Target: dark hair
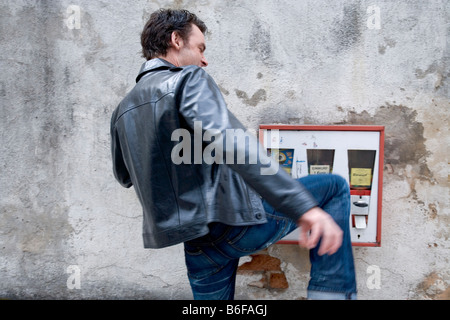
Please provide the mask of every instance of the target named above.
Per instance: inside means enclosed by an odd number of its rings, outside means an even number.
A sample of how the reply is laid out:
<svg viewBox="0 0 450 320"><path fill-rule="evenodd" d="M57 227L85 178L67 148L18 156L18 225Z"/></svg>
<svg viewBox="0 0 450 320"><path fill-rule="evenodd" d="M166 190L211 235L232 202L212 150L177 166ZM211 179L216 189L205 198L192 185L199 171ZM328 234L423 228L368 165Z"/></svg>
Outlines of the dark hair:
<svg viewBox="0 0 450 320"><path fill-rule="evenodd" d="M183 40L187 42L193 24L197 26L203 34L206 32L207 28L204 22L199 19L196 15L186 10L161 9L152 13L143 30L141 37L142 53L144 58L149 60L159 55L166 55L167 50L170 46L171 36L172 32L176 31Z"/></svg>

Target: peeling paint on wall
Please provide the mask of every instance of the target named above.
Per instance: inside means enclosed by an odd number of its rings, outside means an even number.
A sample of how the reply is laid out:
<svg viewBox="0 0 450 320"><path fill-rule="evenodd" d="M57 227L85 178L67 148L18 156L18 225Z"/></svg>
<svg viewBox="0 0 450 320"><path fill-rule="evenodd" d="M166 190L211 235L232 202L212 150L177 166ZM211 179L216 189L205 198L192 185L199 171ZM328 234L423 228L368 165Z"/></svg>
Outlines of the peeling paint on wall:
<svg viewBox="0 0 450 320"><path fill-rule="evenodd" d="M450 279L448 274L445 276L437 272L432 272L425 276L422 282L420 282L414 290L414 295L410 298L415 299L438 300L450 300Z"/></svg>
<svg viewBox="0 0 450 320"><path fill-rule="evenodd" d="M407 165L413 166L412 170L415 174L414 178L431 181L433 177L427 165L427 160L428 152L425 145L424 130L423 124L417 121L417 111L402 105L394 105L386 104L386 106L382 106L375 111L374 116L365 111L359 113L352 111L348 112L347 120L341 123L349 124L370 125L385 125L385 165L390 166L390 172L395 174L394 170L405 169Z"/></svg>
<svg viewBox="0 0 450 320"><path fill-rule="evenodd" d="M240 98L244 104L254 107L258 105L261 101L265 101L266 99L266 92L264 89L260 89L255 92L252 96L253 97L249 97L247 93L243 91L236 89L235 91L238 98Z"/></svg>

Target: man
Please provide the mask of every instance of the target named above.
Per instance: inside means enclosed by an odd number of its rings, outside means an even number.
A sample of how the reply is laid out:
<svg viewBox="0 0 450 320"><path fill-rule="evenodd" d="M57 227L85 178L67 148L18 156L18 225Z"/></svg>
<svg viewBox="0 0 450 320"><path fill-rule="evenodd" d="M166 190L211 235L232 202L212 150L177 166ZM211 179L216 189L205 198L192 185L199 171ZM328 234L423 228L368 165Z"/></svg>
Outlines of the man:
<svg viewBox="0 0 450 320"><path fill-rule="evenodd" d="M112 115L111 126L113 168L116 179L125 187L134 187L143 208L143 239L145 248L160 248L184 242L188 276L195 299L233 299L238 258L261 250L278 241L298 226L301 228L299 244L311 250L311 280L308 287L308 297L312 299L347 299L356 297L356 287L349 231L349 188L344 179L334 175L310 176L295 181L282 170L270 172L264 170L273 165L259 147L253 149L255 137L225 139L229 130L246 129L228 110L217 85L203 69L209 64L204 55L206 26L196 15L184 10L159 10L151 15L141 35L143 54L147 61L141 68L134 88L122 101ZM213 163L198 158L198 152L212 146L216 147ZM182 142L193 148L176 148ZM240 154L245 161L235 159Z"/></svg>

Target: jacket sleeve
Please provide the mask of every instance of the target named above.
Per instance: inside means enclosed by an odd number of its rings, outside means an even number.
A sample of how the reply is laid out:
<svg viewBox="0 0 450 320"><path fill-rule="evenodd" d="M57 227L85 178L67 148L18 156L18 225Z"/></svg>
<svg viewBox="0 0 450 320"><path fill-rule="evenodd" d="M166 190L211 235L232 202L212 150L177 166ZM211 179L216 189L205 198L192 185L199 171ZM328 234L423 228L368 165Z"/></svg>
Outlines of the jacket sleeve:
<svg viewBox="0 0 450 320"><path fill-rule="evenodd" d="M196 67L188 67L183 71L185 73L175 93L180 113L193 130L195 122L201 121L202 133L208 130L221 139L215 139L211 142L203 141L203 145L218 144L216 150L220 150L220 144L222 144L223 154L222 162L238 173L244 180L250 186L278 211L295 220L299 219L303 213L318 205L317 201L303 185L296 180L291 178L284 170L277 170L269 174L263 174L269 168L279 168L278 164L268 157L263 148L255 137L247 132L245 128L228 109L219 88L213 80L203 69ZM236 132L237 128L247 133L240 138L228 133ZM245 155L245 159L237 159L237 155ZM226 141L231 135L232 141Z"/></svg>
<svg viewBox="0 0 450 320"><path fill-rule="evenodd" d="M116 179L124 188L129 188L133 185L131 181L130 175L124 161L117 130L116 131L115 124L116 112L114 112L111 121L111 126L110 130L111 138L111 148L113 167L113 172Z"/></svg>

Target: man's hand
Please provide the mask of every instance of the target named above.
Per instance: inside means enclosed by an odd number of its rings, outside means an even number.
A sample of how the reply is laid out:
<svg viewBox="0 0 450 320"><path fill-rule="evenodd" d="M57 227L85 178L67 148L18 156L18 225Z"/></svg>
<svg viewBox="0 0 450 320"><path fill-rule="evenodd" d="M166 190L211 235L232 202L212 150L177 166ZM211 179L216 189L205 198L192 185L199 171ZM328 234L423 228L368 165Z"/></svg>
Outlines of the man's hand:
<svg viewBox="0 0 450 320"><path fill-rule="evenodd" d="M311 249L316 247L320 239L322 238L320 247L318 253L320 255L328 254L331 255L335 253L340 247L342 243L343 232L330 215L318 207L314 207L302 215L302 216L297 222L300 229L299 246Z"/></svg>

